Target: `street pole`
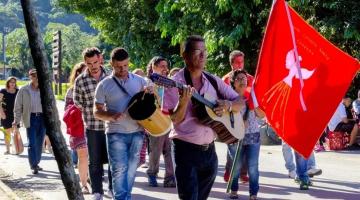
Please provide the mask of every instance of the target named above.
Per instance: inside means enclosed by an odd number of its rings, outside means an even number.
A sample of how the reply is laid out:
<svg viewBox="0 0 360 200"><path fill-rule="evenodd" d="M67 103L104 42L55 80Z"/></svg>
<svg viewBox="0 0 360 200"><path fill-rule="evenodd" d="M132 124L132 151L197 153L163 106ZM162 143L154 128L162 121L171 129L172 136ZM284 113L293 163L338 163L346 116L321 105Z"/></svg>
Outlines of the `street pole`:
<svg viewBox="0 0 360 200"><path fill-rule="evenodd" d="M5 40L5 33L6 35L5 26L3 32L2 36L2 40L3 44L2 43L3 50L2 48L3 52L3 65L4 63L3 70L3 79L5 79L6 67L6 50L5 43L6 45Z"/></svg>
<svg viewBox="0 0 360 200"><path fill-rule="evenodd" d="M3 36L2 34L3 38L2 40L3 42L3 60L4 64L3 69L3 78L5 81L6 77L6 43L5 38L6 40L6 35L10 30L10 28L8 27L4 27L3 30Z"/></svg>

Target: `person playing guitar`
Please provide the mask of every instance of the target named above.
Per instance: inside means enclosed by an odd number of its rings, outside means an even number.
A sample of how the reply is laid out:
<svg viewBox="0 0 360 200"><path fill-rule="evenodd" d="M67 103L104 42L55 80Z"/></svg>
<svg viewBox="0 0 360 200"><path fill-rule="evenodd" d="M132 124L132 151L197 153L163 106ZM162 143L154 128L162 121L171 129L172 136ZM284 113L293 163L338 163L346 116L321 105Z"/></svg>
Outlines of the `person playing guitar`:
<svg viewBox="0 0 360 200"><path fill-rule="evenodd" d="M179 90L175 88L170 88L165 91L164 108L169 110L174 126L174 131L169 135L173 140L176 169L175 173L177 184L178 194L180 199L206 199L209 195L217 173L218 163L214 142L216 135L215 131L208 126L201 123L197 116L196 108L199 103L195 98L190 98L196 93L203 95L206 93L219 98L213 110L217 116L221 116L225 113L235 113L244 107L244 103L239 99L238 95L231 87L227 85L218 77L212 75L204 71L207 58L207 51L205 47L205 40L200 36L194 35L188 37L185 42L182 56L185 62L186 66L177 73L173 78L174 81L188 85Z"/></svg>

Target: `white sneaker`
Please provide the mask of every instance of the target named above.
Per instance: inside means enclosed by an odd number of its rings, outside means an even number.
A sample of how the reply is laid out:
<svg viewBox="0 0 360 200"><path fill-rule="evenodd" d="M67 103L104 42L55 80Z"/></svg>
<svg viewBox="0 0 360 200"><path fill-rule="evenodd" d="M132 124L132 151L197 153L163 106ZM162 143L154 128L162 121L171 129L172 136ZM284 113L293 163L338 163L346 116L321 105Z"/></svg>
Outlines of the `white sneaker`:
<svg viewBox="0 0 360 200"><path fill-rule="evenodd" d="M293 170L289 172L288 177L292 179L295 179L297 175L295 170Z"/></svg>
<svg viewBox="0 0 360 200"><path fill-rule="evenodd" d="M307 171L309 177L317 176L322 174L322 170L320 169L312 168Z"/></svg>
<svg viewBox="0 0 360 200"><path fill-rule="evenodd" d="M112 199L113 197L113 192L110 190L109 189L105 195L107 197Z"/></svg>
<svg viewBox="0 0 360 200"><path fill-rule="evenodd" d="M94 193L92 197L92 200L103 200L103 195L99 193Z"/></svg>

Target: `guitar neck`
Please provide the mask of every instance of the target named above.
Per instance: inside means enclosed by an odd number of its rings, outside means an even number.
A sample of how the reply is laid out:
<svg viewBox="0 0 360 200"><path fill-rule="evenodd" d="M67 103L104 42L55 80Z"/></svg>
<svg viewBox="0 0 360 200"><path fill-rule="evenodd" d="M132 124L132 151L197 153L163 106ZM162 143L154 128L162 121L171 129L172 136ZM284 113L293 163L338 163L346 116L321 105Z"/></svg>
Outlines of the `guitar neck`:
<svg viewBox="0 0 360 200"><path fill-rule="evenodd" d="M216 104L206 99L202 96L196 91L192 94L193 99L194 98L203 104L211 109L214 109L216 105ZM176 87L180 89L183 89L184 87L184 85L180 83L177 83L176 81Z"/></svg>

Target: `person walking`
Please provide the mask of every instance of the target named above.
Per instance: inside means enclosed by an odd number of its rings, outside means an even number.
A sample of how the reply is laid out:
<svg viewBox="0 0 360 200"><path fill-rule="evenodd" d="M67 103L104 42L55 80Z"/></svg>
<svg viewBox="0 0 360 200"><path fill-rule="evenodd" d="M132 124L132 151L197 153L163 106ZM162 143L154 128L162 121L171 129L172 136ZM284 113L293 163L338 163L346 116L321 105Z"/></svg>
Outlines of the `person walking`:
<svg viewBox="0 0 360 200"><path fill-rule="evenodd" d="M78 166L79 176L83 195L84 194L89 194L89 190L87 186L88 174L88 152L86 139L84 133L84 128L83 121L75 118L79 116L74 115L74 117L69 119L69 126L67 122L67 131L70 136L69 141L71 150L76 153L77 156L72 158L78 159L76 161ZM73 108L70 106L74 106L73 95L73 89L75 80L82 72L86 70L86 65L82 62L75 65L70 75L69 82L69 88L67 91L65 98L65 113L71 109L77 109L81 116L81 111L77 108Z"/></svg>
<svg viewBox="0 0 360 200"><path fill-rule="evenodd" d="M14 120L12 124L13 128L17 128L22 120L23 124L26 129L28 142L28 158L31 170L33 174L39 174L37 173L43 169L39 165L41 160L42 150L42 146L44 141L44 137L46 132L46 128L44 122L43 113L40 95L40 91L38 85L38 80L36 68L29 71L30 83L20 88L17 95L15 99L14 114Z"/></svg>
<svg viewBox="0 0 360 200"><path fill-rule="evenodd" d="M165 187L176 187L174 172L171 153L171 142L169 138L169 133L158 137L156 137L149 135L149 147L150 151L149 158L149 167L147 171L148 179L149 186L154 187L158 187L157 179L157 175L159 171L160 157L162 153L164 158L165 164L165 175L163 185ZM167 77L169 72L167 60L164 57L156 56L152 58L147 67L147 74L149 78L152 73L156 73L161 75ZM162 86L156 86L155 84L154 92L157 98L158 103L162 108L162 103L164 98L164 94L165 88Z"/></svg>
<svg viewBox="0 0 360 200"><path fill-rule="evenodd" d="M89 159L89 172L93 197L94 200L102 200L104 193L102 179L104 173L103 164L108 163L108 156L106 147L105 126L104 121L95 118L93 112L95 90L99 82L107 76L105 70L102 66L102 55L99 49L95 47L87 48L82 53L84 61L87 67L85 71L75 79L75 83L73 89L73 96L74 104L82 111L82 118L85 126L85 130ZM108 172L109 184L108 196L112 196L112 186L110 166Z"/></svg>
<svg viewBox="0 0 360 200"><path fill-rule="evenodd" d="M12 77L8 77L5 84L5 88L0 90L0 101L2 110L0 111L1 113L1 125L4 129L6 150L3 154L10 154L11 140L11 134L14 130L15 129L11 126L14 120L14 111L13 113L14 107L15 99L18 92L17 83L16 85L17 80L16 78L11 76Z"/></svg>

